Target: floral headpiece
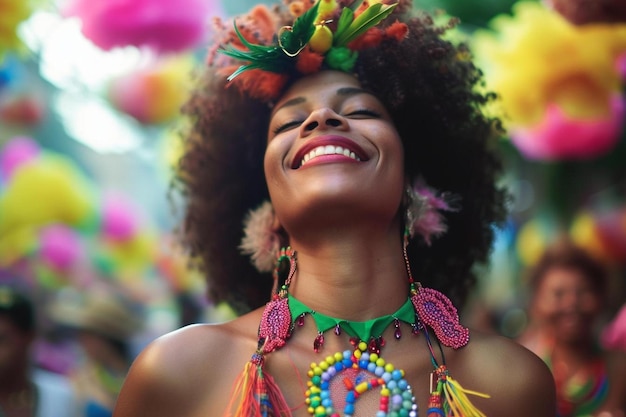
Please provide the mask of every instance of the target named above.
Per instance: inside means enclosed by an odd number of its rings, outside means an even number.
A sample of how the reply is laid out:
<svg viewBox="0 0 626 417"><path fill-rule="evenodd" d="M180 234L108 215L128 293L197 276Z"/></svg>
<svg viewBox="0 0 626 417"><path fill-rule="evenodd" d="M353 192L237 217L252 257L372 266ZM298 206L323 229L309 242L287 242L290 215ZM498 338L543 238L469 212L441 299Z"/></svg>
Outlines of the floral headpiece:
<svg viewBox="0 0 626 417"><path fill-rule="evenodd" d="M276 99L290 76L312 74L324 68L352 72L360 50L376 46L386 39L400 41L405 38L409 28L404 23L396 22L383 29L375 27L390 15L402 0L318 0L308 8L305 1L293 1L290 5L290 13L297 17L292 25L281 26L276 34L275 20L267 6L257 6L244 18L234 23L234 31L220 43L216 52L246 63L238 65L222 65L220 72L229 75L227 79L251 97L267 100ZM209 64L214 63L215 52L209 55Z"/></svg>

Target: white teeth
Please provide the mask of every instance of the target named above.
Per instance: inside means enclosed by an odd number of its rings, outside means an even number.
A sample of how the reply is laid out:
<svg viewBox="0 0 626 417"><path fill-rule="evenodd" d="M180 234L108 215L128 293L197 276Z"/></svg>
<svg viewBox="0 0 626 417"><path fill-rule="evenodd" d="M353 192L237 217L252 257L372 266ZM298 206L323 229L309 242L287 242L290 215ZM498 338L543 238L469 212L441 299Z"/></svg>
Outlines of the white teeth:
<svg viewBox="0 0 626 417"><path fill-rule="evenodd" d="M324 146L320 146L312 150L305 155L302 160L300 166L304 165L309 161L319 156L326 155L334 155L332 154L343 155L353 159L360 162L360 158L353 152L347 149L340 146L326 145Z"/></svg>

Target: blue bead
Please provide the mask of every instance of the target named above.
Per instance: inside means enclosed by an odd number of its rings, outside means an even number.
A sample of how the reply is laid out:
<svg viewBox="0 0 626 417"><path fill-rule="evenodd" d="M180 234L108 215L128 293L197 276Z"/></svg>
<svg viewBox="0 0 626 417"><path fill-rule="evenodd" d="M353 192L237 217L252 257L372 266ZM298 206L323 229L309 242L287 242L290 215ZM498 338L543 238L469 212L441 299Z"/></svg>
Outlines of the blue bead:
<svg viewBox="0 0 626 417"><path fill-rule="evenodd" d="M384 372L382 375L383 380L388 383L391 379L391 374L388 372Z"/></svg>
<svg viewBox="0 0 626 417"><path fill-rule="evenodd" d="M376 368L376 367L375 363L370 362L368 365L367 370L372 373L374 373Z"/></svg>
<svg viewBox="0 0 626 417"><path fill-rule="evenodd" d="M344 414L353 414L355 409L353 404L347 404L344 409Z"/></svg>
<svg viewBox="0 0 626 417"><path fill-rule="evenodd" d="M355 401L356 400L354 391L349 391L346 395L346 399L345 397L346 403L351 403L352 405Z"/></svg>
<svg viewBox="0 0 626 417"><path fill-rule="evenodd" d="M379 366L378 365L375 369L374 374L379 377L381 377L384 373L385 372L383 367Z"/></svg>
<svg viewBox="0 0 626 417"><path fill-rule="evenodd" d="M390 390L394 390L396 387L396 383L397 385L396 381L392 380L391 380L387 383L387 386Z"/></svg>
<svg viewBox="0 0 626 417"><path fill-rule="evenodd" d="M322 399L323 400L329 398L330 398L330 394L328 390L322 390L320 394L320 396Z"/></svg>
<svg viewBox="0 0 626 417"><path fill-rule="evenodd" d="M349 359L344 359L342 362L344 367L346 368L350 368L352 365L352 361Z"/></svg>
<svg viewBox="0 0 626 417"><path fill-rule="evenodd" d="M326 408L331 407L332 405L332 400L328 398L326 398L322 400L322 406Z"/></svg>
<svg viewBox="0 0 626 417"><path fill-rule="evenodd" d="M377 411L376 416L377 417L386 417L387 415L387 413L383 411L379 411L381 410Z"/></svg>
<svg viewBox="0 0 626 417"><path fill-rule="evenodd" d="M334 368L337 370L335 371L340 371L344 369L343 363L341 362L336 362L334 366Z"/></svg>
<svg viewBox="0 0 626 417"><path fill-rule="evenodd" d="M407 381L405 379L401 379L403 380L398 381L398 386L401 390L405 390L407 389L408 385Z"/></svg>
<svg viewBox="0 0 626 417"><path fill-rule="evenodd" d="M359 367L362 369L368 369L368 364L369 366L370 362L362 359L359 362Z"/></svg>
<svg viewBox="0 0 626 417"><path fill-rule="evenodd" d="M392 375L393 379L397 381L401 379L402 378L402 374L399 369L398 371L397 369L393 371L392 370Z"/></svg>
<svg viewBox="0 0 626 417"><path fill-rule="evenodd" d="M329 381L323 381L320 386L321 389L327 391L329 389L329 385L330 385Z"/></svg>

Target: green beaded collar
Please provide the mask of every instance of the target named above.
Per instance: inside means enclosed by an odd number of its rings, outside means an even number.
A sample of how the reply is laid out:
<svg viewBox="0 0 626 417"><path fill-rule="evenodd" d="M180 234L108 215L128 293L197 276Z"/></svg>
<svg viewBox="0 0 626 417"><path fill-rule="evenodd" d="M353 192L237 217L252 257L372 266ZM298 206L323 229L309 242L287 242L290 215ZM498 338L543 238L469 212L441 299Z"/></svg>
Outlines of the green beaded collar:
<svg viewBox="0 0 626 417"><path fill-rule="evenodd" d="M320 333L323 333L331 329L339 327L352 337L357 337L363 341L368 341L372 338L381 336L385 329L393 322L397 320L407 323L414 326L416 322L416 314L410 298L393 314L380 317L370 320L361 322L339 319L328 316L318 312L310 308L289 294L288 304L292 319L295 322L298 318L308 314L312 316Z"/></svg>

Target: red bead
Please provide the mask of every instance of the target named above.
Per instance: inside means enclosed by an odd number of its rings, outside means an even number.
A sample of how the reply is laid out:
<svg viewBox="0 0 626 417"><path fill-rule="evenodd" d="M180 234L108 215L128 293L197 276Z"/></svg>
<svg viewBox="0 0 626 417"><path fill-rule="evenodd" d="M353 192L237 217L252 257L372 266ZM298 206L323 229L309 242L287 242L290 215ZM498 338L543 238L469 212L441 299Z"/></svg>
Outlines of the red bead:
<svg viewBox="0 0 626 417"><path fill-rule="evenodd" d="M315 339L313 344L313 348L316 353L318 353L321 349L324 343L324 337L323 333L319 333L317 337Z"/></svg>

